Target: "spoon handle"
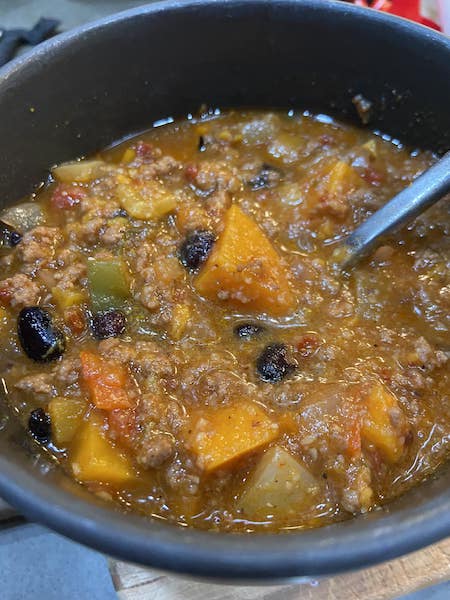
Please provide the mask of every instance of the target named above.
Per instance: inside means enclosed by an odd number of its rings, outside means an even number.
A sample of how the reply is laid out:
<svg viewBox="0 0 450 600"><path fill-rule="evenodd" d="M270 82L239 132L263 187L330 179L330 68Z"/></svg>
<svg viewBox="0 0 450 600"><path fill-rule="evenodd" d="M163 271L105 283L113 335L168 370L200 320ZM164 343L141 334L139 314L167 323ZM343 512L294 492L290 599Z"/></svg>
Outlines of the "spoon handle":
<svg viewBox="0 0 450 600"><path fill-rule="evenodd" d="M342 255L339 251L341 269L345 269L352 266L373 249L379 243L380 238L398 230L440 199L450 191L450 150L436 163L421 175L409 186L403 190L353 231L343 243Z"/></svg>

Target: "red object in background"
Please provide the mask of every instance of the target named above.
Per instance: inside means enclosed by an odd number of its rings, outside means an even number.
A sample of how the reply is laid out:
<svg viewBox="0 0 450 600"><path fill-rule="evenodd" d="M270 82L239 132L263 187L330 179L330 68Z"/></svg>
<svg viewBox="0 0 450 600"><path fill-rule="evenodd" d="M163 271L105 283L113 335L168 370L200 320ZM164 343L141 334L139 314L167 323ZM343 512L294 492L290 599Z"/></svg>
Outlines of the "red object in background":
<svg viewBox="0 0 450 600"><path fill-rule="evenodd" d="M439 26L434 22L422 16L420 9L420 0L354 0L354 4L379 10L393 14L415 21L432 28L440 30Z"/></svg>

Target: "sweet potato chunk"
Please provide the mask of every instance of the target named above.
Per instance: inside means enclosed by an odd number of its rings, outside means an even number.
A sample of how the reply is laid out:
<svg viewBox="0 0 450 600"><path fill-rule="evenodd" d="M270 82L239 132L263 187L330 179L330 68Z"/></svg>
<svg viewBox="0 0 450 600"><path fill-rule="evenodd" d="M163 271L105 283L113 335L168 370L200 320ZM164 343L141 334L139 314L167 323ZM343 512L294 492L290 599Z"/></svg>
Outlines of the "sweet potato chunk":
<svg viewBox="0 0 450 600"><path fill-rule="evenodd" d="M207 414L197 415L193 417L189 439L189 445L196 455L199 467L208 472L227 465L237 459L268 444L278 436L278 426L265 413L258 405L246 401L219 409Z"/></svg>
<svg viewBox="0 0 450 600"><path fill-rule="evenodd" d="M122 452L106 437L102 427L102 421L95 416L91 416L89 420L84 423L78 432L75 446L70 454L70 460L75 477L79 480L85 482L92 482L109 483L115 485L128 484L137 477L127 456Z"/></svg>
<svg viewBox="0 0 450 600"><path fill-rule="evenodd" d="M225 217L225 227L209 257L195 281L195 285L200 294L212 300L217 300L241 309L247 309L253 312L264 312L274 316L285 315L294 310L296 304L294 295L289 286L285 266L271 243L255 222L236 205L232 205L228 210Z"/></svg>
<svg viewBox="0 0 450 600"><path fill-rule="evenodd" d="M367 414L363 420L361 431L362 438L376 447L386 462L391 463L397 462L401 457L404 451L405 439L408 432L408 423L395 395L391 392L381 383L377 382L371 389L366 399Z"/></svg>

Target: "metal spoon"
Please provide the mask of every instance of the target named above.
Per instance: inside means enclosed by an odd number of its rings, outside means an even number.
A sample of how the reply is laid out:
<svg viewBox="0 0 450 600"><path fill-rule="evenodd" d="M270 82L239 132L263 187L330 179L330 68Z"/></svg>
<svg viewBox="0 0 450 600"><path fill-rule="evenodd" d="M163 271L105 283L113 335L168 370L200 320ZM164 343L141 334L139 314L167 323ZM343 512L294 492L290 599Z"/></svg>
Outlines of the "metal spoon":
<svg viewBox="0 0 450 600"><path fill-rule="evenodd" d="M397 195L352 232L335 251L334 256L341 270L346 270L353 266L379 244L382 238L398 230L434 204L446 194L450 192L450 150L436 163L421 175L409 186Z"/></svg>

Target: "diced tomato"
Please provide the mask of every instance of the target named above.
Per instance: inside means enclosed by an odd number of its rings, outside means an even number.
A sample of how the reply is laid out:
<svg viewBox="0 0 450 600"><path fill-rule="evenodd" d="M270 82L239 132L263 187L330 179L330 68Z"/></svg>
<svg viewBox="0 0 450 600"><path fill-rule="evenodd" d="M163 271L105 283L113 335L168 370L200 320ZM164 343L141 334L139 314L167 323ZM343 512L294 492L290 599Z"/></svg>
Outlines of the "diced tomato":
<svg viewBox="0 0 450 600"><path fill-rule="evenodd" d="M141 158L153 158L154 152L155 149L153 145L141 140L140 140L135 147L136 155L137 156Z"/></svg>
<svg viewBox="0 0 450 600"><path fill-rule="evenodd" d="M192 163L191 163L186 166L185 171L185 176L188 181L194 181L198 174L198 166Z"/></svg>
<svg viewBox="0 0 450 600"><path fill-rule="evenodd" d="M80 306L72 306L67 308L64 312L64 320L72 332L76 335L82 333L85 329L86 325L86 321L83 310Z"/></svg>
<svg viewBox="0 0 450 600"><path fill-rule="evenodd" d="M370 167L366 169L361 173L361 177L370 184L376 186L380 186L383 180L383 175L379 172L374 169Z"/></svg>
<svg viewBox="0 0 450 600"><path fill-rule="evenodd" d="M70 209L78 205L82 199L86 196L86 190L81 187L74 185L61 183L54 190L50 200L53 207L59 209Z"/></svg>
<svg viewBox="0 0 450 600"><path fill-rule="evenodd" d="M316 335L312 334L304 334L299 340L296 344L296 348L299 354L304 358L306 358L314 354L320 345L320 340Z"/></svg>
<svg viewBox="0 0 450 600"><path fill-rule="evenodd" d="M5 307L9 305L11 301L12 297L12 292L9 288L5 287L0 287L0 305Z"/></svg>
<svg viewBox="0 0 450 600"><path fill-rule="evenodd" d="M323 145L334 145L335 143L335 141L333 137L327 134L322 134L319 139L320 143Z"/></svg>

